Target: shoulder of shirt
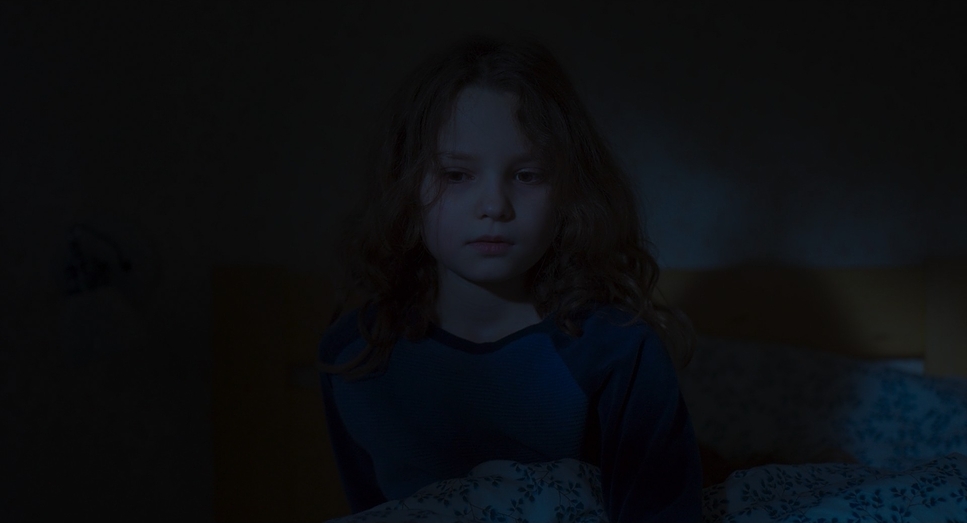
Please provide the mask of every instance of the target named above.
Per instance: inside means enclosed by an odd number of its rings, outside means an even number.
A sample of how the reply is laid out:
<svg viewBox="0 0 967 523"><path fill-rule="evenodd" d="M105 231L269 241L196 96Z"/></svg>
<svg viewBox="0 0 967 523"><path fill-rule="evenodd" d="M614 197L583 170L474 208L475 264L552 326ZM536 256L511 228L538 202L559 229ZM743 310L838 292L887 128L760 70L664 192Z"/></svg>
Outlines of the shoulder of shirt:
<svg viewBox="0 0 967 523"><path fill-rule="evenodd" d="M623 329L643 334L649 334L653 332L652 327L642 318L636 318L636 315L611 304L601 304L594 307L590 312L585 321L585 325L596 328L613 329Z"/></svg>
<svg viewBox="0 0 967 523"><path fill-rule="evenodd" d="M614 350L624 350L636 352L653 348L660 348L664 353L664 344L657 332L645 319L636 316L636 314L619 308L611 304L602 304L594 307L588 314L583 322L585 334L596 338L602 338L616 341L610 346Z"/></svg>
<svg viewBox="0 0 967 523"><path fill-rule="evenodd" d="M332 365L344 349L361 338L358 322L361 307L357 307L348 311L335 320L324 333L319 344L319 358L322 362ZM375 314L372 310L367 314L370 326Z"/></svg>

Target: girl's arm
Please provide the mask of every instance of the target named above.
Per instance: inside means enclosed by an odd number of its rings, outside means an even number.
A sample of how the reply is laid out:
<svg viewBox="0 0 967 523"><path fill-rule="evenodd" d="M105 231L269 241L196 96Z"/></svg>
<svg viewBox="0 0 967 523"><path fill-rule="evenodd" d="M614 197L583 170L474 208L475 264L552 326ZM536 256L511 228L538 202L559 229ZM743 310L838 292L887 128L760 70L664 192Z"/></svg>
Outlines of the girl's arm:
<svg viewBox="0 0 967 523"><path fill-rule="evenodd" d="M346 429L333 399L330 374L322 373L322 388L329 439L346 497L354 514L373 507L387 501L378 484L372 460L368 453L356 443Z"/></svg>
<svg viewBox="0 0 967 523"><path fill-rule="evenodd" d="M680 391L674 366L657 334L650 329L635 355L616 365L598 401L601 430L601 465L603 496L611 523L662 521L701 521L702 472L698 446L687 410Z"/></svg>

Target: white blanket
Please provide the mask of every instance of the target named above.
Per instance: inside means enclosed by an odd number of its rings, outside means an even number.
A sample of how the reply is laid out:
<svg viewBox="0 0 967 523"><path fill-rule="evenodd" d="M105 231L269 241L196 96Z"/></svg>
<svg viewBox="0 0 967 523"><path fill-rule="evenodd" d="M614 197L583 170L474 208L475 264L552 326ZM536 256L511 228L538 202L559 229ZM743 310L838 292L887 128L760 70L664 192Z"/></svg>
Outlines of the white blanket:
<svg viewBox="0 0 967 523"><path fill-rule="evenodd" d="M765 465L735 472L725 482L705 488L703 492L703 518L706 523L730 522L877 521L967 521L967 456L955 453L899 472L852 464ZM465 477L436 482L403 499L386 502L361 513L329 521L333 523L385 522L390 523L469 523L492 522L515 523L609 523L602 502L599 468L570 458L557 461L527 464L504 460L489 461L477 466Z"/></svg>
<svg viewBox="0 0 967 523"><path fill-rule="evenodd" d="M387 522L392 523L469 523L473 522L536 523L608 523L602 503L599 468L570 458L549 462L525 464L507 460L488 461L473 468L466 477L446 480L430 484L406 499L389 501L361 513L329 521L335 523Z"/></svg>

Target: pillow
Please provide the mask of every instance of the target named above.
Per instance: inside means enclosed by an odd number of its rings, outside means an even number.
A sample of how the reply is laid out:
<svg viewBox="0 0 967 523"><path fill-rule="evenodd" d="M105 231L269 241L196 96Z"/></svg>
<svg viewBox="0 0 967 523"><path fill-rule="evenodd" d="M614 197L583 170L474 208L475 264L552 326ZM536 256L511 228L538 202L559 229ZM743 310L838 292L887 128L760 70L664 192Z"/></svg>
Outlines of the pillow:
<svg viewBox="0 0 967 523"><path fill-rule="evenodd" d="M831 461L856 461L867 466L900 470L955 452L967 454L967 378L921 376L893 368L890 364L857 359L785 345L700 337L692 362L680 373L681 387L700 443L732 462L814 463L832 455Z"/></svg>

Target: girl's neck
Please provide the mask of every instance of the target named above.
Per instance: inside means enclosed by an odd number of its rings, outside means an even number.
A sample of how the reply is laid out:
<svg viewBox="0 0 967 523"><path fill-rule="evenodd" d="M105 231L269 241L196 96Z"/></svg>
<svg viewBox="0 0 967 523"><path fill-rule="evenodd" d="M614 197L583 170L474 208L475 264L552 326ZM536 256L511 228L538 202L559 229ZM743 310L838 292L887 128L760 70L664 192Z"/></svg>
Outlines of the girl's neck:
<svg viewBox="0 0 967 523"><path fill-rule="evenodd" d="M436 324L445 331L472 342L481 343L495 341L542 320L536 309L532 300L517 288L517 292L509 292L515 288L509 285L488 288L451 276L450 280L442 279L434 310Z"/></svg>

